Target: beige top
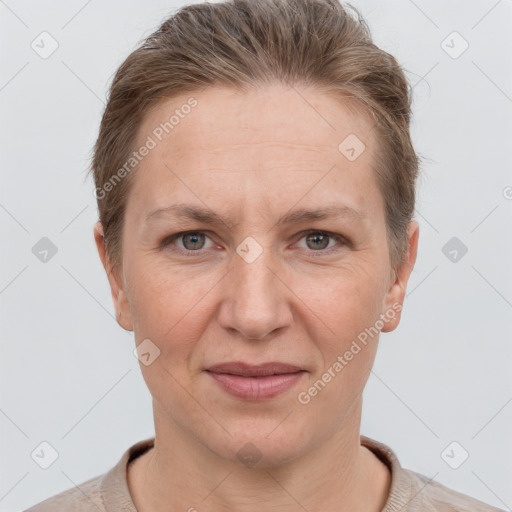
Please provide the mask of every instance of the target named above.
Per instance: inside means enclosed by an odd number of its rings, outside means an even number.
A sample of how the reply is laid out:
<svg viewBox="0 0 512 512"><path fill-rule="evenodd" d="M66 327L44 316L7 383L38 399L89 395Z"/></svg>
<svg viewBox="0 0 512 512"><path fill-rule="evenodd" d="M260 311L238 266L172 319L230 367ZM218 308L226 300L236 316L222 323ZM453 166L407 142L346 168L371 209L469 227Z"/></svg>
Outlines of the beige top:
<svg viewBox="0 0 512 512"><path fill-rule="evenodd" d="M498 509L461 493L457 492L418 473L402 468L394 452L386 445L364 436L360 436L362 445L369 449L391 469L391 488L382 512L505 512L501 509ZM153 447L154 437L136 443L126 450L118 463L106 473L88 480L79 486L70 489L52 497L26 510L25 512L75 512L137 512L129 491L127 480L127 468L129 463L138 456Z"/></svg>

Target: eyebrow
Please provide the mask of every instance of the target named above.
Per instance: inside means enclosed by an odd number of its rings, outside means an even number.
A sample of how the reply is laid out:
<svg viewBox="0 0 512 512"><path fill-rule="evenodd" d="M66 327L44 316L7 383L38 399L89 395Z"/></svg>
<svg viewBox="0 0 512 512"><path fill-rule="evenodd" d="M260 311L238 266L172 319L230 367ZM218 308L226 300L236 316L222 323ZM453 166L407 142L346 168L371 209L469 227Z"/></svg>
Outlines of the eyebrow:
<svg viewBox="0 0 512 512"><path fill-rule="evenodd" d="M366 216L363 212L343 204L335 204L323 206L315 209L305 208L292 211L285 214L279 219L275 225L286 225L297 224L308 221L321 220L328 218L347 218L355 220L363 220ZM218 225L223 224L232 229L235 225L231 223L229 219L225 218L209 209L187 204L176 204L166 207L158 208L150 212L145 218L145 222L158 217L172 216L182 219L191 219L203 223L213 225Z"/></svg>

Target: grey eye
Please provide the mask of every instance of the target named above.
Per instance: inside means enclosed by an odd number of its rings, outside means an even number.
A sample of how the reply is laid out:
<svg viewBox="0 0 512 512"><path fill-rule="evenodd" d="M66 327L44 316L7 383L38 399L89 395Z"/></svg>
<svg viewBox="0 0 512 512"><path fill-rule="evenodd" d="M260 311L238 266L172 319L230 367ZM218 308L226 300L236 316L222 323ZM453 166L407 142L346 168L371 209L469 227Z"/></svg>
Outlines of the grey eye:
<svg viewBox="0 0 512 512"><path fill-rule="evenodd" d="M203 248L206 236L202 233L191 233L182 235L177 239L183 241L183 248L187 250L198 250Z"/></svg>
<svg viewBox="0 0 512 512"><path fill-rule="evenodd" d="M323 233L320 232L316 233L311 233L305 236L307 247L314 250L319 249L325 249L329 244L329 239L332 238L330 235Z"/></svg>

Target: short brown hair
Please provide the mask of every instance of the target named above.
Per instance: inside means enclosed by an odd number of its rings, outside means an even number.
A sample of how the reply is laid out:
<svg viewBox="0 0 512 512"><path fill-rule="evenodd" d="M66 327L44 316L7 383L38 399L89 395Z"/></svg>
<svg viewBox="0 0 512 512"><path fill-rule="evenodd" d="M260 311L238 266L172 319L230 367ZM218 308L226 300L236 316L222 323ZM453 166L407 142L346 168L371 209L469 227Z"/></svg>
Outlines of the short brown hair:
<svg viewBox="0 0 512 512"><path fill-rule="evenodd" d="M372 41L369 28L357 10L348 4L355 17L338 0L229 0L219 3L206 3L184 6L167 19L128 56L114 75L93 154L92 163L100 221L103 225L106 247L113 269L121 263L123 222L127 199L133 179L133 171L114 181L116 175L130 157L138 130L146 113L160 101L215 85L228 86L239 89L278 82L285 84L302 84L327 90L341 98L352 98L375 120L379 145L379 159L374 164L378 185L384 199L391 266L394 271L398 268L407 250L407 226L413 215L415 204L415 184L418 173L419 159L413 147L409 131L411 108L411 89L403 71L394 57L377 47Z"/></svg>

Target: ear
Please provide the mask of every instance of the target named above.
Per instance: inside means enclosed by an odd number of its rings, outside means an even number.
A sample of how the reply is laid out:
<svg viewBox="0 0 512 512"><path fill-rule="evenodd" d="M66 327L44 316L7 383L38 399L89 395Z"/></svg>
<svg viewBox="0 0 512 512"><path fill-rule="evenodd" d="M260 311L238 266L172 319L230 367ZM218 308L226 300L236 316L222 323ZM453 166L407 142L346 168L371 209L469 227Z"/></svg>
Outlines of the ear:
<svg viewBox="0 0 512 512"><path fill-rule="evenodd" d="M409 224L407 229L408 239L408 249L400 266L397 270L393 281L386 295L384 303L384 308L381 315L384 325L381 332L389 332L395 329L399 324L408 281L413 268L416 261L419 235L419 225L416 220L412 220Z"/></svg>
<svg viewBox="0 0 512 512"><path fill-rule="evenodd" d="M98 252L104 268L106 272L111 290L112 297L116 312L116 319L120 326L128 331L133 331L133 326L129 304L124 288L123 282L118 273L112 266L108 253L107 253L102 223L98 221L94 227L94 236Z"/></svg>

